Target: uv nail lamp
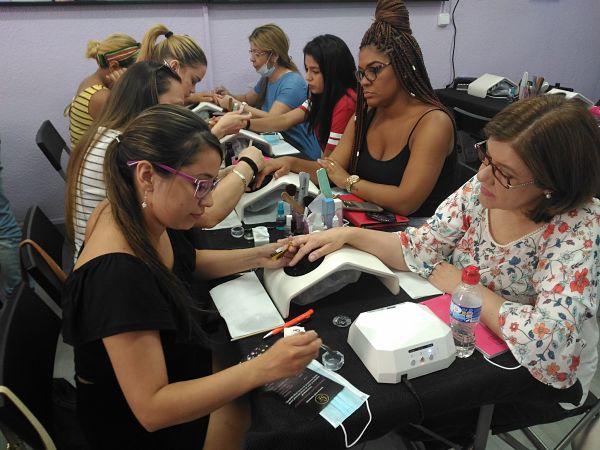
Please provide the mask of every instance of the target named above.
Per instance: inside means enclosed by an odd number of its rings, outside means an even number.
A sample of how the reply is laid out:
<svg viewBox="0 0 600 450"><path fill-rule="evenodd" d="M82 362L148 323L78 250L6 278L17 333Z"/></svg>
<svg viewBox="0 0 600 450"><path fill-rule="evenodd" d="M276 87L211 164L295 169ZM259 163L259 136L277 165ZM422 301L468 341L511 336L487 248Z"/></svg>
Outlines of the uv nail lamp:
<svg viewBox="0 0 600 450"><path fill-rule="evenodd" d="M408 302L362 313L351 325L347 341L377 382L382 383L398 383L405 374L410 379L447 368L454 361L456 351L450 327L437 317L427 306Z"/></svg>
<svg viewBox="0 0 600 450"><path fill-rule="evenodd" d="M202 119L208 120L213 113L217 112L221 112L224 110L219 106L209 102L201 102L196 105L190 106L191 111L199 115Z"/></svg>
<svg viewBox="0 0 600 450"><path fill-rule="evenodd" d="M249 147L250 143L261 151L264 155L268 156L272 156L272 150L271 145L265 137L249 130L242 129L236 134L227 135L220 139L221 144L232 143L237 142L241 142L240 148L244 148Z"/></svg>
<svg viewBox="0 0 600 450"><path fill-rule="evenodd" d="M264 186L253 192L243 194L235 208L236 213L241 221L247 219L248 223L252 222L251 216L256 215L260 215L261 222L275 222L277 213L277 203L281 198L281 194L285 189L288 184L294 184L297 188L300 186L299 175L295 173L290 173L276 179L274 178ZM319 192L318 188L309 180L309 187L308 192L310 195L317 196Z"/></svg>
<svg viewBox="0 0 600 450"><path fill-rule="evenodd" d="M361 272L369 273L377 276L382 283L394 294L399 293L399 285L395 276L377 257L349 246L345 246L340 249L327 255L315 264L307 264L309 272L295 276L287 274L291 268L269 269L264 269L264 285L273 302L278 309L283 318L288 318L290 302L302 299L301 304L307 304L318 300L340 289L347 284L357 280ZM349 278L339 274L351 274ZM358 273L357 277L352 277L352 273Z"/></svg>

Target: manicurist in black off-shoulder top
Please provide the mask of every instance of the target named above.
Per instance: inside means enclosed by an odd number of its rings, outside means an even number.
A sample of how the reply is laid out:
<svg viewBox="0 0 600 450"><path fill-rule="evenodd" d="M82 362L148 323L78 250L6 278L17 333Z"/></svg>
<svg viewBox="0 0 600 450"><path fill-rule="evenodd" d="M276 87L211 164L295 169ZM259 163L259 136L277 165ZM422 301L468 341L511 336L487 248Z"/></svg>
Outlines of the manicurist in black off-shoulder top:
<svg viewBox="0 0 600 450"><path fill-rule="evenodd" d="M241 423L235 407L224 408L209 420L209 415L251 390L273 381L299 373L317 354L321 341L314 332L281 339L259 357L212 374L211 354L201 325L202 313L190 287L195 276L205 279L217 278L259 267L280 267L289 263L289 255L276 262L269 257L280 244L276 243L244 250L195 250L183 233L194 226L206 208L212 205L211 191L222 160L220 145L203 121L190 111L177 106L157 105L140 114L107 149L104 172L108 198L98 206L88 221L84 245L73 270L65 283L63 295L63 333L65 341L74 346L77 387L77 414L86 438L93 449L205 449L241 447L246 424ZM243 298L231 298L236 302L244 302Z"/></svg>

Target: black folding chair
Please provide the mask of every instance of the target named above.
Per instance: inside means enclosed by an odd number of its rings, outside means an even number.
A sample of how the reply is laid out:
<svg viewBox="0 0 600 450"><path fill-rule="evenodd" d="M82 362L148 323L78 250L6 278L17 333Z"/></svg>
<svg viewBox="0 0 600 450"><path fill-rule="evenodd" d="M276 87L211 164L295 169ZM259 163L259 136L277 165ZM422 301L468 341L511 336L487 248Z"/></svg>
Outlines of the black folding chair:
<svg viewBox="0 0 600 450"><path fill-rule="evenodd" d="M54 363L57 341L61 327L61 321L53 312L26 283L22 283L7 300L0 316L0 385L8 387L28 408L47 430L52 430L52 384ZM40 448L39 437L23 419L22 415L14 405L4 402L0 412L3 422L8 423L13 430L18 430L21 437L34 448Z"/></svg>
<svg viewBox="0 0 600 450"><path fill-rule="evenodd" d="M534 447L538 450L562 450L566 448L588 431L592 421L598 420L600 413L600 400L591 392L589 392L586 402L580 407L574 410L565 410L563 417L558 419L561 420L584 413L581 419L567 432L556 446L548 447L536 433L529 428L522 428L520 430ZM530 450L524 445L511 434L507 432L498 433L498 437L515 450ZM598 441L599 437L595 435L592 439ZM593 449L598 447L589 447Z"/></svg>
<svg viewBox="0 0 600 450"><path fill-rule="evenodd" d="M38 206L33 206L28 210L24 221L23 240L20 245L20 255L22 268L35 283L40 286L59 308L61 304L61 292L66 276L62 269L64 236L48 218Z"/></svg>
<svg viewBox="0 0 600 450"><path fill-rule="evenodd" d="M61 159L64 151L68 155L70 155L71 150L53 125L49 120L45 120L40 127L36 135L36 142L38 146L44 154L56 171L58 171L62 178L66 181L66 174L62 166Z"/></svg>

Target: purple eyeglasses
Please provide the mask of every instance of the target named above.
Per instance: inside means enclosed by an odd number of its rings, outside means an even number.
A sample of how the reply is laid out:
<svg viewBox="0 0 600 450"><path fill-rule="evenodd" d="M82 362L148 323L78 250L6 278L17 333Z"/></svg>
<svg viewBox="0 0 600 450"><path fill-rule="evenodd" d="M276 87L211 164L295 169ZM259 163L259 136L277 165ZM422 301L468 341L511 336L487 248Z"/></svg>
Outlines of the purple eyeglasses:
<svg viewBox="0 0 600 450"><path fill-rule="evenodd" d="M195 190L194 194L195 198L199 200L203 198L213 191L219 181L217 179L209 180L204 180L198 179L181 171L176 170L171 167L164 164L156 162L152 164L157 166L166 171L183 178L187 181L195 185ZM131 167L136 165L141 161L127 161L127 166Z"/></svg>

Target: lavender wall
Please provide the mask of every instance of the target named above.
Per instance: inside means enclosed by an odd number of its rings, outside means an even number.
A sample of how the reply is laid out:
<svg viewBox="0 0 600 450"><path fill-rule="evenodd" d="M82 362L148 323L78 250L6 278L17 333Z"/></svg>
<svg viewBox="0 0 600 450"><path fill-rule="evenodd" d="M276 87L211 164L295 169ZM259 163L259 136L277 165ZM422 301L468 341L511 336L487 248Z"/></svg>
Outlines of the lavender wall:
<svg viewBox="0 0 600 450"><path fill-rule="evenodd" d="M247 36L254 27L270 21L278 23L292 39L292 58L301 66L303 44L316 35L327 32L341 36L355 53L363 32L371 24L374 3L322 3L285 5L171 5L8 7L0 8L0 53L3 64L0 77L0 125L4 186L17 216L21 221L28 206L39 204L54 221L62 219L64 183L35 146L34 135L42 121L49 118L67 138L67 121L61 114L81 79L94 70L94 62L82 57L87 39L100 38L111 32L123 31L140 39L147 28L157 22L164 22L177 33L186 33L197 39L206 50L210 61L209 72L199 89L222 83L237 93L244 90L257 79L247 61ZM458 75L477 75L487 71L517 79L524 70L570 86L594 100L600 98L600 61L598 50L600 39L600 2L596 0L462 0L455 16L458 28L456 66ZM437 28L436 23L440 2L408 2L413 30L422 48L433 85L439 88L450 80L450 63L451 27Z"/></svg>

